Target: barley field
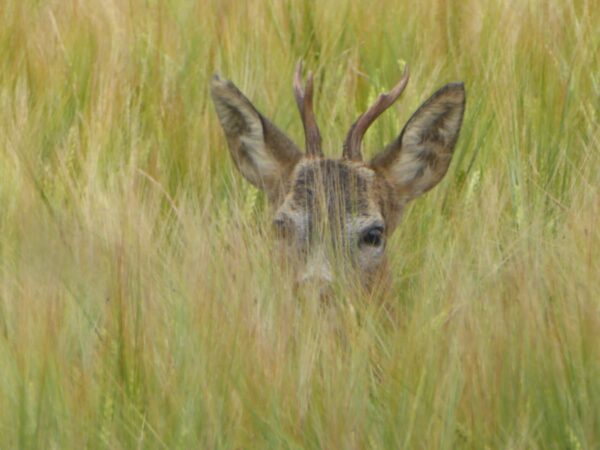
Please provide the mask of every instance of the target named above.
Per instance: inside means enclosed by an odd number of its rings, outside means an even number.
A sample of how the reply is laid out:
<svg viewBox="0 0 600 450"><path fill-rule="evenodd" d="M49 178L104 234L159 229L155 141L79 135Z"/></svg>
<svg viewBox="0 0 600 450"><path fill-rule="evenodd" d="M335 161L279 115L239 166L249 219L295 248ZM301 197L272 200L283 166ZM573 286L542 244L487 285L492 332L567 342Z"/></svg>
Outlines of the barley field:
<svg viewBox="0 0 600 450"><path fill-rule="evenodd" d="M467 0L461 1L311 0L3 0L0 4L0 448L5 449L251 449L600 449L600 4L593 0ZM339 156L347 128L375 96L395 85L406 62L412 78L402 99L368 132L364 149L370 156L397 135L410 114L436 89L449 81L465 81L467 109L450 171L439 186L411 205L388 247L393 280L386 293L394 308L338 285L332 305L295 298L289 273L275 262L267 200L235 171L208 90L214 72L233 80L264 113L302 145L304 135L290 86L295 63L300 57L315 74L315 107L328 156Z"/></svg>

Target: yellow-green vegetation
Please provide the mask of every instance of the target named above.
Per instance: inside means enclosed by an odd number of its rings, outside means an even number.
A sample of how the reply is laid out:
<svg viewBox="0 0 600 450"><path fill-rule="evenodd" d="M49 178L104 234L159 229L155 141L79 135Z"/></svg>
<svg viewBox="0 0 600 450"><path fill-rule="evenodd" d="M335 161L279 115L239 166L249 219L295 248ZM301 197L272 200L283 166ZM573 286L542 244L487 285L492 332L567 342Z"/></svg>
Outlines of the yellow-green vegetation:
<svg viewBox="0 0 600 450"><path fill-rule="evenodd" d="M306 448L589 449L600 447L600 7L586 0L447 1L135 0L3 0L0 6L0 448ZM413 74L403 98L368 132L365 149L370 155L398 134L407 117L437 88L449 81L465 81L468 99L464 123L450 172L439 186L411 206L388 247L394 279L388 293L394 300L393 314L374 299L349 294L342 285L332 306L294 299L290 278L275 261L267 202L235 172L207 88L215 71L235 81L257 106L300 144L304 140L291 89L292 68L300 57L315 74L317 111L327 155L338 157L347 128L375 95L396 83L404 60Z"/></svg>

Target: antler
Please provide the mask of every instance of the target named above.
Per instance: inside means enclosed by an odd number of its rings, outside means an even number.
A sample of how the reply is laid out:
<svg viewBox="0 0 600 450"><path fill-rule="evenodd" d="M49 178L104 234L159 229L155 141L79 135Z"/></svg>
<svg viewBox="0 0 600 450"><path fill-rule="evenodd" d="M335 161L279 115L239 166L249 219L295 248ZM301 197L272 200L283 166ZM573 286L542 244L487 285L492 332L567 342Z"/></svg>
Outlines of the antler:
<svg viewBox="0 0 600 450"><path fill-rule="evenodd" d="M406 65L402 78L398 83L389 93L381 94L372 106L354 122L349 131L345 140L343 148L343 157L352 160L362 160L361 149L361 143L364 135L372 123L399 98L408 83L409 77L408 67Z"/></svg>
<svg viewBox="0 0 600 450"><path fill-rule="evenodd" d="M297 64L293 83L294 93L299 111L302 119L305 134L306 154L312 156L323 156L321 145L321 138L319 130L312 107L313 87L313 77L312 72L309 72L305 86L303 90L301 77L302 67L301 59Z"/></svg>

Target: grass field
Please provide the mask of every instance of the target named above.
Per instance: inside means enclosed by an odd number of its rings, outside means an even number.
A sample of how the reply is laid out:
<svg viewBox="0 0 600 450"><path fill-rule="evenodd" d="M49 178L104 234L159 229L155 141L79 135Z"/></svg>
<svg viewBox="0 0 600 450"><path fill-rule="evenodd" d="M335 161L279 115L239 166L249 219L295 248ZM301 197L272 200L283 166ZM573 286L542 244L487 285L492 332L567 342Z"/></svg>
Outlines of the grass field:
<svg viewBox="0 0 600 450"><path fill-rule="evenodd" d="M0 448L359 449L600 449L600 7L594 0L332 1L250 0L4 0L0 5ZM337 304L330 309L294 299L289 275L276 267L265 198L235 173L207 89L214 71L234 80L266 115L302 144L302 129L291 91L292 68L300 57L315 72L317 113L327 154L338 156L347 128L373 97L396 82L406 61L413 77L402 99L367 134L366 151L372 154L396 136L411 113L437 88L450 81L465 81L468 99L463 128L449 173L437 188L411 205L388 247L393 276L394 315L390 318L374 299L355 297L339 286Z"/></svg>

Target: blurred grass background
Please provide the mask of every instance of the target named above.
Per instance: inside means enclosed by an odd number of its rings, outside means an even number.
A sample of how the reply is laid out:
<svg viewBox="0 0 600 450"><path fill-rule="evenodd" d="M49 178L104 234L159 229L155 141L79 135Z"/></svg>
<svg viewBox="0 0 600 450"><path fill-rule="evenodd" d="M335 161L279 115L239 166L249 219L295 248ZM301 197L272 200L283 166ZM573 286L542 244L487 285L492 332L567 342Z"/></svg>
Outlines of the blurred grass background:
<svg viewBox="0 0 600 450"><path fill-rule="evenodd" d="M0 448L368 448L579 449L600 447L600 123L600 6L586 0L346 1L228 0L4 0L0 6ZM338 157L347 128L374 96L398 80L402 60L411 66L412 79L402 99L366 136L369 155L395 137L408 117L435 89L449 81L465 81L468 97L465 120L451 169L439 187L411 206L388 247L394 279L389 295L397 299L392 320L375 302L340 293L339 309L326 315L317 305L295 301L287 275L274 265L265 200L235 172L207 92L210 78L217 71L234 81L264 113L302 144L302 130L291 92L291 75L299 57L316 73L316 109L328 155Z"/></svg>

